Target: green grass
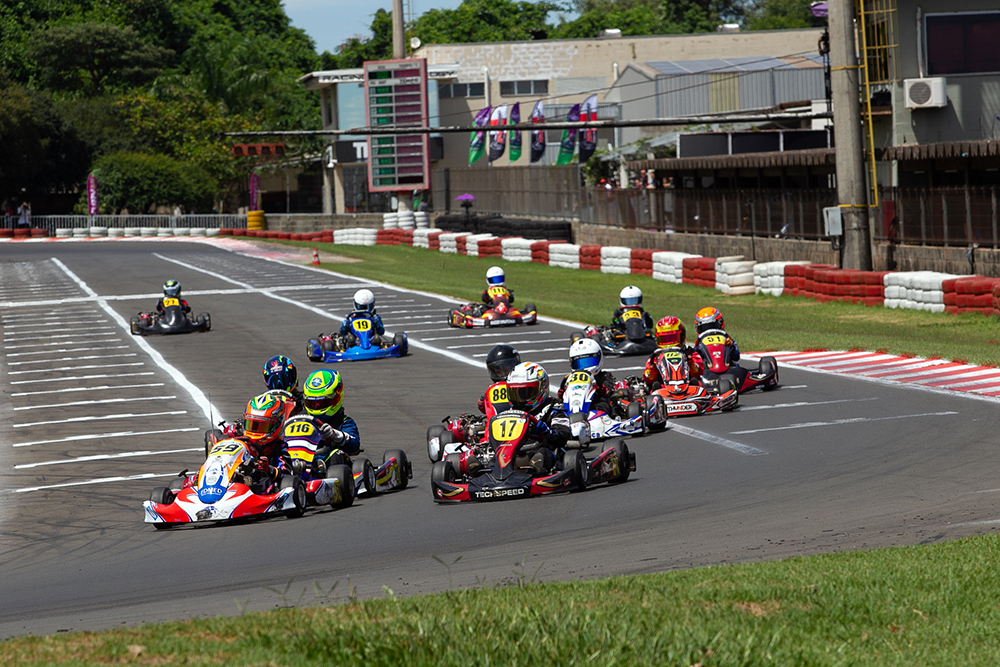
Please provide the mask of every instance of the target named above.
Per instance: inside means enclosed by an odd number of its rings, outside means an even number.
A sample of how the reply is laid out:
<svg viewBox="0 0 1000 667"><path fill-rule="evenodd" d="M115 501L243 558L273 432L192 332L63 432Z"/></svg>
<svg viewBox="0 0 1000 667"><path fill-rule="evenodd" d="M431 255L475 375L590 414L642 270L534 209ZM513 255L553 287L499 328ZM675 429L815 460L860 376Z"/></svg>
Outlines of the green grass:
<svg viewBox="0 0 1000 667"><path fill-rule="evenodd" d="M597 272L555 268L535 263L508 262L494 258L475 258L401 246L379 246L373 247L320 244L321 250L363 260L355 263L325 264L330 270L465 299L477 300L485 284L485 270L494 263L505 268L508 286L514 290L518 304L534 301L540 314L594 324L607 324L617 303L618 292L624 285L635 284L643 290L646 309L657 319L669 314L682 318L692 336L694 315L702 307L712 305L723 311L728 329L744 351L823 349L885 350L892 353L965 360L971 363L1000 366L998 320L977 314L949 315L838 303L824 303L797 297L744 296L728 297L708 288L664 283L642 275L610 275Z"/></svg>
<svg viewBox="0 0 1000 667"><path fill-rule="evenodd" d="M935 545L794 558L785 561L713 567L583 582L539 584L459 591L402 599L385 598L325 607L286 609L241 617L198 620L103 632L14 639L0 645L0 665L326 665L407 666L532 665L806 666L951 667L956 664L993 665L1000 663L1000 579L994 574L1000 553L1000 536L990 535Z"/></svg>

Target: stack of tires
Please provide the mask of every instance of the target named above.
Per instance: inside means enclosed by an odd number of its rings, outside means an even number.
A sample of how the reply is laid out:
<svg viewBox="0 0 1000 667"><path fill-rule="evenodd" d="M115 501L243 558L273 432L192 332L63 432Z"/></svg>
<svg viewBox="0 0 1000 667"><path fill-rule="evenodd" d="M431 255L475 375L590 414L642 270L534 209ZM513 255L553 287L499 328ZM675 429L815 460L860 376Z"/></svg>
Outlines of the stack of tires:
<svg viewBox="0 0 1000 667"><path fill-rule="evenodd" d="M616 246L603 246L600 250L600 272L610 274L632 274L632 249L626 247Z"/></svg>
<svg viewBox="0 0 1000 667"><path fill-rule="evenodd" d="M694 258L700 256L682 252L672 251L659 251L653 253L651 257L652 261L652 276L654 279L672 283L679 283L683 282L683 261L687 258Z"/></svg>
<svg viewBox="0 0 1000 667"><path fill-rule="evenodd" d="M753 294L757 291L754 282L754 261L743 260L743 256L717 258L715 266L715 289L726 295L742 295Z"/></svg>
<svg viewBox="0 0 1000 667"><path fill-rule="evenodd" d="M554 243L548 246L548 264L551 266L573 269L580 269L580 246L575 244L565 243Z"/></svg>

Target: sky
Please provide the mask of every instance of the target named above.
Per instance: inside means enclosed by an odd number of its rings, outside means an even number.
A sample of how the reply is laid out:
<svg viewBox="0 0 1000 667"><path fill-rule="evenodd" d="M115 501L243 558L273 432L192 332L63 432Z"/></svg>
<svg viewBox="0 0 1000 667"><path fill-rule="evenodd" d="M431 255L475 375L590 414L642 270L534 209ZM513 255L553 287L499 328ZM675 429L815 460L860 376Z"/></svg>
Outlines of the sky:
<svg viewBox="0 0 1000 667"><path fill-rule="evenodd" d="M315 41L318 54L327 51L333 53L347 38L357 35L370 36L370 28L375 12L381 8L391 12L392 0L284 0L283 4L285 11L293 26L304 30ZM462 0L403 0L404 14L411 5L414 16L418 16L432 9L455 9Z"/></svg>

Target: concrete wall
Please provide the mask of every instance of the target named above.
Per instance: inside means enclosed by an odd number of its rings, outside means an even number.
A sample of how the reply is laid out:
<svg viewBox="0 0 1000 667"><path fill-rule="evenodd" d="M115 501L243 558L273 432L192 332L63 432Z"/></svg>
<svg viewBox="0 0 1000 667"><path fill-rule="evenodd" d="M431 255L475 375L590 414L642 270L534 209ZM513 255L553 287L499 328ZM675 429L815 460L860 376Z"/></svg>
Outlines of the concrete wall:
<svg viewBox="0 0 1000 667"><path fill-rule="evenodd" d="M274 214L268 213L265 217L266 230L281 231L296 233L302 233L360 227L365 228L382 228L383 222L383 213L337 214Z"/></svg>
<svg viewBox="0 0 1000 667"><path fill-rule="evenodd" d="M891 248L885 244L878 244L873 254L874 270L886 270L909 271L921 270L936 271L960 275L973 274L973 268L969 263L968 248L954 247L939 247L898 245ZM990 277L1000 277L1000 250L981 248L974 252L974 274Z"/></svg>

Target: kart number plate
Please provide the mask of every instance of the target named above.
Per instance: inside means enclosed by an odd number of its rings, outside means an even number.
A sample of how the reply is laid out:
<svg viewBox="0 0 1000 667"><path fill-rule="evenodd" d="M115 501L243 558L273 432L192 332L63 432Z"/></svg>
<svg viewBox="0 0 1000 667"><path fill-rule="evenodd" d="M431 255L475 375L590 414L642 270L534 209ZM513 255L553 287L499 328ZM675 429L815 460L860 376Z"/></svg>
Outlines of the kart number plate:
<svg viewBox="0 0 1000 667"><path fill-rule="evenodd" d="M527 422L526 418L520 417L503 417L494 419L491 424L491 435L493 439L499 442L505 442L516 441L523 435Z"/></svg>
<svg viewBox="0 0 1000 667"><path fill-rule="evenodd" d="M630 309L623 312L621 317L623 321L627 321L633 319L642 319L642 315L640 311L635 309Z"/></svg>
<svg viewBox="0 0 1000 667"><path fill-rule="evenodd" d="M719 335L711 335L705 337L702 342L706 345L722 345L726 343L726 337Z"/></svg>
<svg viewBox="0 0 1000 667"><path fill-rule="evenodd" d="M509 402L507 390L507 386L499 386L491 389L489 399L492 404L505 403Z"/></svg>
<svg viewBox="0 0 1000 667"><path fill-rule="evenodd" d="M360 332L367 331L371 329L371 322L367 319L358 319L353 321L352 325L355 330Z"/></svg>
<svg viewBox="0 0 1000 667"><path fill-rule="evenodd" d="M239 451L244 448L243 444L234 440L226 440L216 443L210 451L209 456L232 454Z"/></svg>
<svg viewBox="0 0 1000 667"><path fill-rule="evenodd" d="M163 306L168 307L179 306L180 304L179 300L175 298L164 298L163 301Z"/></svg>
<svg viewBox="0 0 1000 667"><path fill-rule="evenodd" d="M570 377L568 384L589 384L591 380L591 374L584 372L574 372Z"/></svg>
<svg viewBox="0 0 1000 667"><path fill-rule="evenodd" d="M500 286L489 287L487 293L490 298L500 298L508 296L509 294L508 290L504 287Z"/></svg>
<svg viewBox="0 0 1000 667"><path fill-rule="evenodd" d="M293 422L285 426L284 433L284 437L309 436L315 433L316 429L313 425L307 422Z"/></svg>

